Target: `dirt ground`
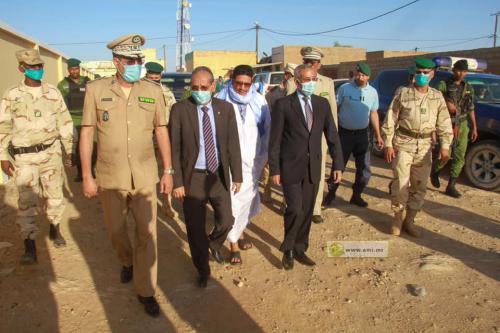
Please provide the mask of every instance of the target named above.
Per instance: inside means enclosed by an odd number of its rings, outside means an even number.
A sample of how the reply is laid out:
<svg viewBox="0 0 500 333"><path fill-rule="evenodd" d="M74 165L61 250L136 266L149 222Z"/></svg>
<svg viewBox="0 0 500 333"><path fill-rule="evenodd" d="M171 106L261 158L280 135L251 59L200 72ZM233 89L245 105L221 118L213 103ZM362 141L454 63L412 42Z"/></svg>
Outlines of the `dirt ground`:
<svg viewBox="0 0 500 333"><path fill-rule="evenodd" d="M241 267L223 266L211 263L213 278L205 291L195 287L196 274L191 262L182 219L172 220L160 214L158 225L159 266L157 295L163 315L156 319L149 318L137 301L132 284L119 284L120 266L106 234L98 199L88 200L83 197L80 185L70 181L66 190L67 205L62 230L68 243L67 247L56 250L47 238L48 224L41 219L42 233L38 239L39 265L22 267L17 261L24 250L15 223L17 192L12 185L0 186L0 333L44 332L302 332L500 332L500 194L471 188L464 180L458 187L465 195L457 201L442 194L445 185L438 191L429 187L423 211L416 220L423 229L423 238L393 237L387 234L391 219L387 188L392 173L380 159L373 158L373 177L364 197L370 204L365 210L349 204L354 165L350 162L334 208L324 211L325 223L312 226L309 255L317 261L317 267L310 268L297 264L293 271L287 272L281 269L281 254L278 249L283 233L283 219L279 212L280 192L275 188L272 204L266 205L246 231L255 248L241 254L244 262ZM388 240L390 245L388 258L328 258L325 249L326 242L331 240ZM426 289L426 296L416 297L409 292L408 284L420 284ZM68 180L75 175L71 169Z"/></svg>

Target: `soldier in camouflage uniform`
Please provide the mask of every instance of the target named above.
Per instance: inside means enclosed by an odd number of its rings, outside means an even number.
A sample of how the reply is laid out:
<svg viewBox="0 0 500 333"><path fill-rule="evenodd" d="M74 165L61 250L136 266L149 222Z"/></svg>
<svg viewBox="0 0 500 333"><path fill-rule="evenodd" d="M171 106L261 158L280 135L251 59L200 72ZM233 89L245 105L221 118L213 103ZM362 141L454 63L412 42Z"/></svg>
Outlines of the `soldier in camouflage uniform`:
<svg viewBox="0 0 500 333"><path fill-rule="evenodd" d="M478 138L477 126L474 109L474 90L472 86L464 80L468 70L468 65L467 60L458 60L453 67L453 77L439 82L438 88L443 94L450 114L452 123L454 130L454 140L451 153L452 161L450 169L450 178L445 193L450 196L459 199L461 195L455 187L456 181L460 174L465 164L465 156L467 148L469 135L469 130L468 121L472 126L472 143ZM435 159L431 176L432 185L437 188L440 188L439 174L446 163L440 163Z"/></svg>
<svg viewBox="0 0 500 333"><path fill-rule="evenodd" d="M321 60L324 56L321 50L315 47L308 46L303 48L302 48L300 52L303 58L303 62L311 65L316 72L318 72L317 76L318 80L314 94L326 98L329 102L336 127L338 127L336 93L335 93L333 80L318 73L321 67ZM323 136L322 141L322 151L321 176L318 191L315 202L313 214L312 218L312 222L317 223L323 223L323 219L321 215L321 208L323 199L325 180L326 159L327 153L327 145L326 140ZM294 80L287 80L286 94L289 95L296 91L296 86Z"/></svg>
<svg viewBox="0 0 500 333"><path fill-rule="evenodd" d="M50 225L50 238L57 247L66 245L59 228L65 206L62 187L63 183L63 170L61 141L67 156L66 164L71 166L71 154L73 147L73 123L62 96L55 86L40 82L43 75L43 62L37 50L29 49L16 52L20 70L25 76L23 81L5 92L0 103L0 157L2 170L10 176L14 177L19 193L17 224L20 226L21 235L24 240L25 252L21 259L22 264L36 263L37 259L35 240L39 230L36 224L40 196L46 200L46 212ZM9 154L14 158L12 163Z"/></svg>
<svg viewBox="0 0 500 333"><path fill-rule="evenodd" d="M440 159L442 163L447 162L449 149L453 137L451 123L446 104L442 95L438 90L429 87L429 82L433 79L435 64L431 60L420 58L415 61L416 67L415 83L410 87L400 87L396 93L388 111L382 127L382 133L385 140L385 159L392 164L394 176L391 188L391 206L395 215L391 230L392 235L400 235L402 226L407 233L417 238L420 234L419 230L414 226L414 220L424 201L427 182L432 166L432 134L435 130L441 144ZM406 215L403 221L403 215L406 208Z"/></svg>
<svg viewBox="0 0 500 333"><path fill-rule="evenodd" d="M67 62L67 67L69 75L59 82L57 86L63 97L67 107L68 108L72 118L74 126L74 147L75 151L73 153L74 161L77 168L77 175L75 179L76 182L82 182L82 173L79 152L77 148L79 140L79 136L81 128L80 124L81 122L84 98L87 84L90 80L87 76L80 76L80 60L71 57ZM95 166L96 158L96 152L94 149L92 170Z"/></svg>
<svg viewBox="0 0 500 333"><path fill-rule="evenodd" d="M174 103L176 102L175 97L170 89L162 84L161 83L161 74L164 69L162 65L158 63L154 62L149 62L145 64L146 72L146 78L160 85L162 89L165 101L166 107L166 122L168 126L168 123L171 109ZM174 218L178 215L172 207L171 199L172 199L171 195L163 195L163 209L165 214L170 218ZM160 164L159 167L162 171L164 166ZM158 149L155 149L157 152L158 154Z"/></svg>

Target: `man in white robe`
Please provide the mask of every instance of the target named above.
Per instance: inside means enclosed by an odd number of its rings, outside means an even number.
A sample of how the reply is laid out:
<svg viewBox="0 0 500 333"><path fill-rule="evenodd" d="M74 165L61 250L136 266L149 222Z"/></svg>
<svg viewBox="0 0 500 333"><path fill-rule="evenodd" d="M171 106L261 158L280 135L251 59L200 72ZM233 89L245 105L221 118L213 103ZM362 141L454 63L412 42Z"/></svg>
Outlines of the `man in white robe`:
<svg viewBox="0 0 500 333"><path fill-rule="evenodd" d="M232 103L236 117L241 150L243 181L240 191L235 194L231 192L232 210L235 221L232 229L229 233L227 238L230 243L230 263L234 265L243 263L239 250L246 250L252 247L251 243L246 240L243 233L249 223L251 218L260 212L260 199L258 187L262 172L267 160L271 119L269 109L265 97L257 92L252 84L252 80L254 73L252 68L247 65L238 65L234 70L230 81L216 97Z"/></svg>

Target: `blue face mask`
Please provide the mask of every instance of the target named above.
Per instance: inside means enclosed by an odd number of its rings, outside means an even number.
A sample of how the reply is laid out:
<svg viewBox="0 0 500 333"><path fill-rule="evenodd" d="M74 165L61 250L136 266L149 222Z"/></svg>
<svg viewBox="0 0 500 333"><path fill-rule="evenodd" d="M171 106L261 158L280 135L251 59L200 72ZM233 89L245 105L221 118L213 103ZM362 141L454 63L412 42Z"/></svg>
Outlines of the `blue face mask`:
<svg viewBox="0 0 500 333"><path fill-rule="evenodd" d="M34 80L39 81L42 79L44 72L44 70L42 69L38 69L34 70L34 69L25 68L25 73L24 71L25 76L29 78Z"/></svg>
<svg viewBox="0 0 500 333"><path fill-rule="evenodd" d="M429 81L430 75L428 74L422 74L420 73L415 75L415 82L417 86L424 86L428 85L430 80Z"/></svg>
<svg viewBox="0 0 500 333"><path fill-rule="evenodd" d="M311 82L303 83L301 85L301 91L304 95L309 97L310 96L313 94L316 88L317 82L313 81L309 81Z"/></svg>
<svg viewBox="0 0 500 333"><path fill-rule="evenodd" d="M122 75L125 81L132 83L138 81L140 78L142 69L142 65L138 64L134 65L124 65L124 72Z"/></svg>
<svg viewBox="0 0 500 333"><path fill-rule="evenodd" d="M210 101L212 96L210 91L192 91L192 93L191 94L193 98L198 105L205 105Z"/></svg>

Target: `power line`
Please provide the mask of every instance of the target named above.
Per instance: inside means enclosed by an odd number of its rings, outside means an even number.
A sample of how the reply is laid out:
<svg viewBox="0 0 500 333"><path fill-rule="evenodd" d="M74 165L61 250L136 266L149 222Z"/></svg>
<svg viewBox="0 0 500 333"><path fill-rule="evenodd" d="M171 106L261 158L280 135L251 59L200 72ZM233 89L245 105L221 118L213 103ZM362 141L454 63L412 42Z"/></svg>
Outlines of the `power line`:
<svg viewBox="0 0 500 333"><path fill-rule="evenodd" d="M110 41L94 41L92 42L71 42L51 43L47 44L53 46L78 45L83 45L102 44L106 44ZM197 34L191 36L196 37L207 36L220 34L224 34L236 32L241 32L253 30L255 28L247 28L245 29L230 30L214 32ZM147 38L148 42L150 40L159 40L172 39L176 39L176 36L158 36L160 37L155 37Z"/></svg>
<svg viewBox="0 0 500 333"><path fill-rule="evenodd" d="M430 49L443 47L461 44L477 40L489 38L492 38L492 35L487 35L489 36L484 36L473 38L463 41L458 42L450 43L439 45L427 46L421 47L417 47L417 49Z"/></svg>
<svg viewBox="0 0 500 333"><path fill-rule="evenodd" d="M276 34L291 36L294 35L305 35L309 36L314 35L319 35L347 29L356 26L369 22L390 14L412 5L420 1L421 0L415 0L392 10L383 13L371 18L367 19L345 26L329 30L319 32L307 33L282 32L281 32L263 27L260 28Z"/></svg>

